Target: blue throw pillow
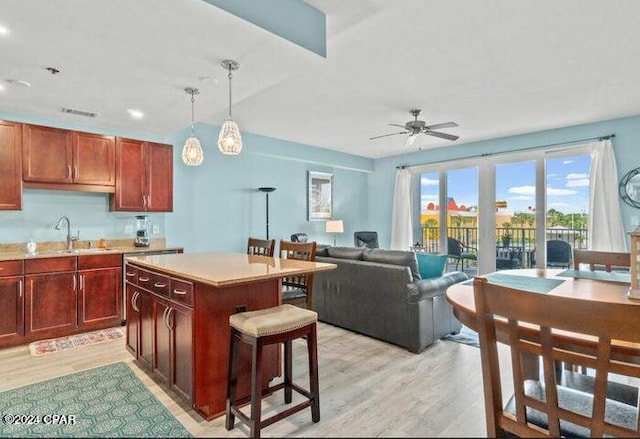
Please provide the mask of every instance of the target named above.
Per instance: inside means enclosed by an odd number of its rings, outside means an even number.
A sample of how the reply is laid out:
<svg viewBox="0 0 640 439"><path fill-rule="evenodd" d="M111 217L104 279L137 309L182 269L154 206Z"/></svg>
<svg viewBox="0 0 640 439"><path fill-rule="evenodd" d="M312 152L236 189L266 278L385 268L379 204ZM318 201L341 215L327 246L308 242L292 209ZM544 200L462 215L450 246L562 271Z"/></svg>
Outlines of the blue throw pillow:
<svg viewBox="0 0 640 439"><path fill-rule="evenodd" d="M421 278L424 279L438 277L443 275L448 256L449 255L439 255L420 253L416 253L416 257L418 262L418 266Z"/></svg>

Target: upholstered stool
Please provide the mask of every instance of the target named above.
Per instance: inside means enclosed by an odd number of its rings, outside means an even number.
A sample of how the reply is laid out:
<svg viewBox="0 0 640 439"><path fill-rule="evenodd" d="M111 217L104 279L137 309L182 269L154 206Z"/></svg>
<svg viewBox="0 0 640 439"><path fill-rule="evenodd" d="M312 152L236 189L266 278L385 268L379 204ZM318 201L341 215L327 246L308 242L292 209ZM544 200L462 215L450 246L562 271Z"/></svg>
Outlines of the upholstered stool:
<svg viewBox="0 0 640 439"><path fill-rule="evenodd" d="M313 422L318 422L320 417L317 352L317 335L316 331L317 313L288 304L262 310L232 314L229 319L231 329L229 366L225 429L230 430L234 428L236 416L249 427L251 436L258 438L262 428L310 406ZM262 347L276 343L284 343L284 382L262 389ZM307 336L310 390L305 390L292 382L292 340ZM250 397L237 399L237 383L239 340L252 346L251 391ZM266 419L261 421L261 400L263 396L284 388L284 399L287 404L292 402L292 389L296 391L308 399ZM251 402L250 418L240 411L239 406L249 401Z"/></svg>

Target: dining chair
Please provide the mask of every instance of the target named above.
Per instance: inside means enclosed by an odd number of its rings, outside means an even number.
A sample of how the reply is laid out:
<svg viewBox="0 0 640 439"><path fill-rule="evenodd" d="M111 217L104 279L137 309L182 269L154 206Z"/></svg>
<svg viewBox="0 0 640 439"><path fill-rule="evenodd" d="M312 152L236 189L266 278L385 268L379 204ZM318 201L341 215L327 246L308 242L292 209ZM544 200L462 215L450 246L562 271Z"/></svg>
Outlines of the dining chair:
<svg viewBox="0 0 640 439"><path fill-rule="evenodd" d="M307 242L308 238L308 235L305 233L294 233L296 234L292 234L290 237L291 242L299 242L303 243Z"/></svg>
<svg viewBox="0 0 640 439"><path fill-rule="evenodd" d="M579 270L581 264L589 264L589 271L593 271L604 268L606 272L611 272L613 268L630 268L631 256L629 252L613 252L573 249L573 261L575 270Z"/></svg>
<svg viewBox="0 0 640 439"><path fill-rule="evenodd" d="M561 240L546 240L547 260L547 267L552 268L570 268L571 264L572 250L572 246L568 242Z"/></svg>
<svg viewBox="0 0 640 439"><path fill-rule="evenodd" d="M464 271L464 260L477 260L477 248L475 247L469 246L454 238L448 236L447 240L448 256L456 261L456 270L458 270L458 266L462 261L462 271Z"/></svg>
<svg viewBox="0 0 640 439"><path fill-rule="evenodd" d="M474 296L478 328L484 392L487 433L488 437L503 437L509 433L522 437L542 436L600 437L604 435L619 436L638 436L638 407L607 398L608 376L612 373L636 379L640 377L640 365L635 358L627 356L612 358L612 341L640 344L640 321L637 317L637 307L627 304L587 300L529 292L489 283L487 278L475 277L474 282ZM557 383L555 363L559 361L567 361L594 369L594 390L592 394L563 386ZM524 379L523 357L541 356L543 366L542 380ZM505 343L510 351L512 370L510 374L501 374L498 351L498 342ZM503 387L512 387L514 394L503 407ZM511 375L512 384L506 381Z"/></svg>
<svg viewBox="0 0 640 439"><path fill-rule="evenodd" d="M377 232L373 231L355 231L354 234L354 247L364 247L372 249L379 248L378 237Z"/></svg>
<svg viewBox="0 0 640 439"><path fill-rule="evenodd" d="M275 245L275 240L273 239L266 240L254 238L249 238L247 248L247 254L254 255L267 256L272 257L274 253Z"/></svg>
<svg viewBox="0 0 640 439"><path fill-rule="evenodd" d="M313 274L286 277L282 279L282 304L290 304L303 307L310 310L312 309L313 279ZM301 243L281 240L280 243L278 256L281 258L301 260L314 262L316 255L316 242Z"/></svg>

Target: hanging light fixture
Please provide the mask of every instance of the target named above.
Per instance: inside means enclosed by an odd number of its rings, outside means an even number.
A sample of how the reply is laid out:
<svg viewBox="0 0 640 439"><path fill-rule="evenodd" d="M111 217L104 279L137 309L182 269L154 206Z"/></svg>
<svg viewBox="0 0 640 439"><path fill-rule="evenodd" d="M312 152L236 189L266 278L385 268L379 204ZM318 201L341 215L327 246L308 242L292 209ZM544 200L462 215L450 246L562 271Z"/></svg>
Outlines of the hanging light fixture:
<svg viewBox="0 0 640 439"><path fill-rule="evenodd" d="M230 60L224 60L221 64L224 69L228 70L229 86L229 114L228 118L224 123L219 133L218 144L220 150L223 154L232 155L238 155L242 149L242 140L240 131L236 122L232 120L231 106L232 102L231 82L232 76L232 71L239 70L239 65L237 62Z"/></svg>
<svg viewBox="0 0 640 439"><path fill-rule="evenodd" d="M195 95L200 94L200 90L195 88L188 87L184 89L186 93L191 95L192 116L191 119L191 136L186 139L182 152L182 159L185 164L191 166L199 166L203 161L203 151L199 140L194 135L194 107Z"/></svg>

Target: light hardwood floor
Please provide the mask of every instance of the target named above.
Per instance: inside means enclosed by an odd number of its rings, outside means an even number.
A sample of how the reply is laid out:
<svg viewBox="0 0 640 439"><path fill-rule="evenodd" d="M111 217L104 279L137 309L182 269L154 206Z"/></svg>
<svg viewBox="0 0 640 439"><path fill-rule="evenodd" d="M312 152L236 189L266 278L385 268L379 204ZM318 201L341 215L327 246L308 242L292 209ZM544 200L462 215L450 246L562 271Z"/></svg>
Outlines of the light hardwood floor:
<svg viewBox="0 0 640 439"><path fill-rule="evenodd" d="M321 421L312 424L310 410L304 410L262 430L262 436L321 437L478 437L486 435L479 348L439 340L418 356L398 347L329 325L320 323L318 328L321 414ZM237 423L234 430L227 432L224 427L224 416L207 423L169 391L162 388L137 366L124 346L124 340L79 348L48 356L32 357L27 346L0 350L0 391L10 389L114 362L122 361L127 362L145 384L195 437L246 437L248 430ZM301 339L294 343L294 380L307 387L306 347ZM281 391L263 401L264 417L283 405Z"/></svg>

